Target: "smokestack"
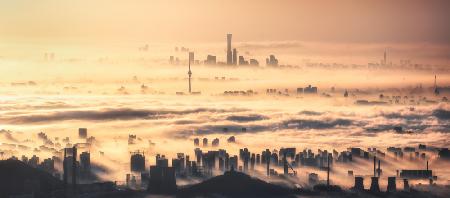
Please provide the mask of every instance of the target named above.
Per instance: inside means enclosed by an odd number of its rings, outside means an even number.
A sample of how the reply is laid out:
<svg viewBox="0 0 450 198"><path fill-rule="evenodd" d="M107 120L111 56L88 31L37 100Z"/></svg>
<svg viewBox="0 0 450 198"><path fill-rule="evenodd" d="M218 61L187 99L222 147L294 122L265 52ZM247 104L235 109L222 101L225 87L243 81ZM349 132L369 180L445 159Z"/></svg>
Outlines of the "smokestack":
<svg viewBox="0 0 450 198"><path fill-rule="evenodd" d="M390 192L396 192L396 177L388 177L388 182L387 191Z"/></svg>
<svg viewBox="0 0 450 198"><path fill-rule="evenodd" d="M362 177L357 176L359 177L355 177L355 184L353 188L356 191L364 191L364 178Z"/></svg>
<svg viewBox="0 0 450 198"><path fill-rule="evenodd" d="M381 173L380 161L382 160L378 160L378 171L377 169L378 173L378 177L380 177Z"/></svg>
<svg viewBox="0 0 450 198"><path fill-rule="evenodd" d="M380 192L379 183L379 178L377 177L371 177L371 181L370 192L376 193Z"/></svg>
<svg viewBox="0 0 450 198"><path fill-rule="evenodd" d="M376 177L376 156L374 156L373 161L373 165L374 177Z"/></svg>
<svg viewBox="0 0 450 198"><path fill-rule="evenodd" d="M429 168L428 159L426 165L426 169L428 172Z"/></svg>
<svg viewBox="0 0 450 198"><path fill-rule="evenodd" d="M188 62L189 68L188 72L189 88L189 93L191 93L191 75L192 77L191 66L190 68L191 64L191 61L194 61L192 60L191 59L191 55L192 57L194 56L193 52L189 52L189 64Z"/></svg>

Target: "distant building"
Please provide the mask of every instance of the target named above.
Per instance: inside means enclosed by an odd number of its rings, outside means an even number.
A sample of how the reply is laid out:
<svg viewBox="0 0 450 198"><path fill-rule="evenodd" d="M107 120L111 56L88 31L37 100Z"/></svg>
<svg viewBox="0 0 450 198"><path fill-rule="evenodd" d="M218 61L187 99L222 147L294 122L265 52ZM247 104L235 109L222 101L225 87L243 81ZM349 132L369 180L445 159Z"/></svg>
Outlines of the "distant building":
<svg viewBox="0 0 450 198"><path fill-rule="evenodd" d="M232 34L227 34L227 65L232 65L233 63L233 58L231 45L232 39Z"/></svg>
<svg viewBox="0 0 450 198"><path fill-rule="evenodd" d="M54 160L51 158L46 158L48 159L44 159L42 163L40 164L40 168L50 173L52 173L55 169L54 164Z"/></svg>
<svg viewBox="0 0 450 198"><path fill-rule="evenodd" d="M270 55L269 58L266 59L266 65L269 66L278 66L278 59L276 59L274 55Z"/></svg>
<svg viewBox="0 0 450 198"><path fill-rule="evenodd" d="M215 147L219 146L219 140L220 139L216 138L212 141L212 146Z"/></svg>
<svg viewBox="0 0 450 198"><path fill-rule="evenodd" d="M401 178L412 179L429 179L433 177L432 174L432 170L401 170L400 175Z"/></svg>
<svg viewBox="0 0 450 198"><path fill-rule="evenodd" d="M236 136L230 136L227 140L228 143L235 143L236 142L235 137Z"/></svg>
<svg viewBox="0 0 450 198"><path fill-rule="evenodd" d="M155 166L150 166L150 176L147 190L152 193L159 194L170 194L175 192L177 188L175 175L175 171L174 167L162 167L157 165Z"/></svg>
<svg viewBox="0 0 450 198"><path fill-rule="evenodd" d="M165 156L165 155L160 156L158 153L156 156L156 165L159 167L168 167L168 160Z"/></svg>
<svg viewBox="0 0 450 198"><path fill-rule="evenodd" d="M255 59L250 59L250 65L255 66L259 66L259 62Z"/></svg>
<svg viewBox="0 0 450 198"><path fill-rule="evenodd" d="M307 87L305 87L303 92L306 94L317 94L318 92L318 91L317 87L313 87L310 85Z"/></svg>
<svg viewBox="0 0 450 198"><path fill-rule="evenodd" d="M91 172L91 166L90 157L90 153L88 152L82 152L80 155L80 176L85 178L89 176Z"/></svg>
<svg viewBox="0 0 450 198"><path fill-rule="evenodd" d="M207 65L216 65L216 56L210 55L208 55L206 60L205 63Z"/></svg>
<svg viewBox="0 0 450 198"><path fill-rule="evenodd" d="M239 65L248 65L249 64L248 61L245 60L243 56L239 56Z"/></svg>
<svg viewBox="0 0 450 198"><path fill-rule="evenodd" d="M131 163L130 164L130 168L132 172L144 172L145 170L145 156L142 154L138 152L131 154L131 160L130 158Z"/></svg>
<svg viewBox="0 0 450 198"><path fill-rule="evenodd" d="M287 157L291 157L289 158L294 159L296 154L296 148L281 148L279 151L279 156L283 156L285 155Z"/></svg>
<svg viewBox="0 0 450 198"><path fill-rule="evenodd" d="M313 186L319 183L319 179L318 174L314 173L310 173L308 176L308 181L309 185L312 185Z"/></svg>
<svg viewBox="0 0 450 198"><path fill-rule="evenodd" d="M439 150L438 155L439 155L439 159L441 159L450 160L450 150L447 148L443 148Z"/></svg>
<svg viewBox="0 0 450 198"><path fill-rule="evenodd" d="M237 51L235 47L233 50L233 60L232 64L235 65L237 65Z"/></svg>
<svg viewBox="0 0 450 198"><path fill-rule="evenodd" d="M75 185L78 181L77 177L79 170L79 164L77 161L77 149L74 145L74 147L68 148L64 148L63 168L63 179L64 183L68 184L70 180L71 181L70 183Z"/></svg>
<svg viewBox="0 0 450 198"><path fill-rule="evenodd" d="M208 146L208 139L207 138L203 138L203 145L204 147Z"/></svg>
<svg viewBox="0 0 450 198"><path fill-rule="evenodd" d="M79 128L79 138L82 139L86 139L87 137L87 128Z"/></svg>
<svg viewBox="0 0 450 198"><path fill-rule="evenodd" d="M195 61L194 56L194 52L189 52L189 58L190 64L194 64L194 59Z"/></svg>
<svg viewBox="0 0 450 198"><path fill-rule="evenodd" d="M194 140L194 144L195 146L199 146L199 138L195 138Z"/></svg>
<svg viewBox="0 0 450 198"><path fill-rule="evenodd" d="M229 158L230 169L232 169L236 170L238 167L238 156L235 155Z"/></svg>

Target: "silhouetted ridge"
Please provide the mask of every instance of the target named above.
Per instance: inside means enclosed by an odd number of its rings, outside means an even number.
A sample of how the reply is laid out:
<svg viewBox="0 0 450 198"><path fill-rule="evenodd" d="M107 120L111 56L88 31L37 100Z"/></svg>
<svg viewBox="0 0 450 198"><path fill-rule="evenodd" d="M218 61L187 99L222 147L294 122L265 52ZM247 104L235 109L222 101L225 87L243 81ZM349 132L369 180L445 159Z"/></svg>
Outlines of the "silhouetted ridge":
<svg viewBox="0 0 450 198"><path fill-rule="evenodd" d="M193 185L189 187L179 190L178 196L183 197L188 197L196 195L219 195L233 197L281 197L286 196L292 193L290 189L276 185L268 183L259 179L253 178L246 174L239 172L232 171L228 171L223 175L218 176L210 179L198 184Z"/></svg>
<svg viewBox="0 0 450 198"><path fill-rule="evenodd" d="M20 161L16 160L2 160L0 163L0 197L9 197L10 195L29 194L34 192L37 197L45 197L44 195L51 193L55 189L63 189L63 182L46 172L32 167Z"/></svg>

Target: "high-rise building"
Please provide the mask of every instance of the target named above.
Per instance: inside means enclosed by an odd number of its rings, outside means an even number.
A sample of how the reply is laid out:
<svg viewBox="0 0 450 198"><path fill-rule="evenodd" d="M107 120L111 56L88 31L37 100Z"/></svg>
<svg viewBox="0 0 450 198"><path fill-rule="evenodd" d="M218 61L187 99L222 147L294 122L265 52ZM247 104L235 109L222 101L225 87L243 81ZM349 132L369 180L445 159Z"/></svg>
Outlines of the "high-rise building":
<svg viewBox="0 0 450 198"><path fill-rule="evenodd" d="M84 139L88 138L87 137L87 128L79 128L79 138Z"/></svg>
<svg viewBox="0 0 450 198"><path fill-rule="evenodd" d="M233 65L237 65L237 51L235 47L233 50Z"/></svg>
<svg viewBox="0 0 450 198"><path fill-rule="evenodd" d="M232 40L232 34L227 34L227 65L232 65L233 59L231 44Z"/></svg>
<svg viewBox="0 0 450 198"><path fill-rule="evenodd" d="M91 168L90 157L90 153L88 152L82 152L80 155L80 170L81 176L86 178L87 177L90 175Z"/></svg>
<svg viewBox="0 0 450 198"><path fill-rule="evenodd" d="M175 192L177 188L175 175L175 171L174 167L162 167L157 165L155 166L150 166L150 176L147 189L149 192L156 193L170 193L168 194Z"/></svg>
<svg viewBox="0 0 450 198"><path fill-rule="evenodd" d="M138 151L132 153L131 158L130 168L132 172L144 172L145 170L145 156Z"/></svg>
<svg viewBox="0 0 450 198"><path fill-rule="evenodd" d="M79 164L77 161L77 148L78 147L74 146L71 148L64 148L63 168L63 180L65 184L68 184L70 180L74 188L75 188L77 181L77 170L79 166Z"/></svg>

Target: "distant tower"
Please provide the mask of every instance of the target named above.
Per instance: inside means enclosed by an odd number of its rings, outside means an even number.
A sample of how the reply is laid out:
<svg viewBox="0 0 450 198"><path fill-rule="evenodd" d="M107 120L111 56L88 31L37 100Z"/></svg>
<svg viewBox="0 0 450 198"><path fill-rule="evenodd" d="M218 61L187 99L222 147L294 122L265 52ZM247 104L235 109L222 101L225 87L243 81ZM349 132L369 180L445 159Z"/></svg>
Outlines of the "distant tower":
<svg viewBox="0 0 450 198"><path fill-rule="evenodd" d="M387 52L385 48L384 55L384 65L387 65Z"/></svg>
<svg viewBox="0 0 450 198"><path fill-rule="evenodd" d="M233 60L232 58L233 65L237 65L237 51L235 47L233 50Z"/></svg>
<svg viewBox="0 0 450 198"><path fill-rule="evenodd" d="M191 61L194 61L190 59L192 58L191 57L193 58L194 57L194 53L193 52L189 52L189 64L188 62L189 68L188 72L189 84L189 93L191 93L191 75L192 77L191 66L190 68L191 64Z"/></svg>
<svg viewBox="0 0 450 198"><path fill-rule="evenodd" d="M233 60L232 60L233 58L231 46L232 34L227 34L227 63L228 65L232 65Z"/></svg>
<svg viewBox="0 0 450 198"><path fill-rule="evenodd" d="M437 78L435 74L434 88L434 91L435 95L439 95L439 90L437 86Z"/></svg>

